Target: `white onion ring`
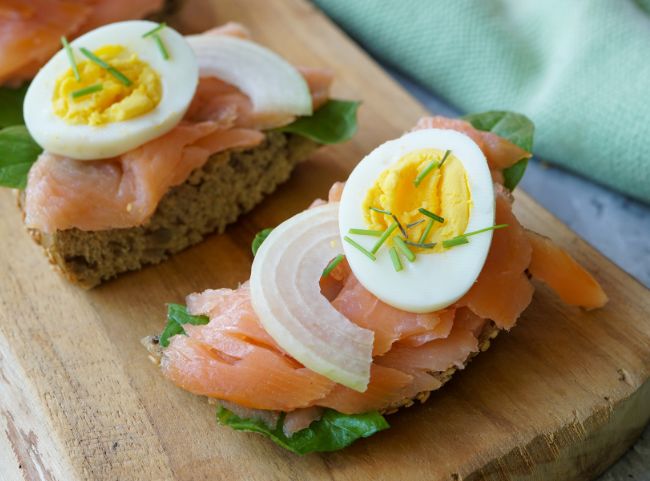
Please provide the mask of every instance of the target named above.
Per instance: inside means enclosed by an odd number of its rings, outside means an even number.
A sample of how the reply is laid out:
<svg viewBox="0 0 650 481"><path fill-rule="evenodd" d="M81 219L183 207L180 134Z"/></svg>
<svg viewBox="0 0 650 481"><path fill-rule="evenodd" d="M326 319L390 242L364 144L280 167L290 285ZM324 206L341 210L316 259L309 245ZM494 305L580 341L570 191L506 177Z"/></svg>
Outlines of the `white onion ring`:
<svg viewBox="0 0 650 481"><path fill-rule="evenodd" d="M272 338L290 355L308 368L336 382L361 392L365 391L369 382L374 336L373 332L358 326L339 313L320 292L319 281L325 266L342 251L338 226L338 203L331 203L304 211L289 219L273 230L260 247L253 263L250 282L253 307L262 325Z"/></svg>

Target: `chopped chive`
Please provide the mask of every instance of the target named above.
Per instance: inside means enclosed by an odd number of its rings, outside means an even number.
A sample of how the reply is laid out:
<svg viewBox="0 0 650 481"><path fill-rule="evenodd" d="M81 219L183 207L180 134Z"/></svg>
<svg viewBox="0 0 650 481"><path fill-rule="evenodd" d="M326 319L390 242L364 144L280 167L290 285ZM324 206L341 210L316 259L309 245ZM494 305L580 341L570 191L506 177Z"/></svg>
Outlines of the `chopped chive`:
<svg viewBox="0 0 650 481"><path fill-rule="evenodd" d="M362 229L351 228L348 232L349 234L358 235L365 235L370 236L379 237L382 235L382 231L378 230Z"/></svg>
<svg viewBox="0 0 650 481"><path fill-rule="evenodd" d="M451 239L443 240L442 244L444 248L448 248L452 247L469 243L469 241L465 235L461 235L455 237Z"/></svg>
<svg viewBox="0 0 650 481"><path fill-rule="evenodd" d="M417 188L418 187L424 178L436 167L437 163L438 162L432 161L416 176L414 180L414 184Z"/></svg>
<svg viewBox="0 0 650 481"><path fill-rule="evenodd" d="M492 230L495 230L503 228L508 227L508 224L499 224L475 231L463 234L465 236L470 236L485 232Z"/></svg>
<svg viewBox="0 0 650 481"><path fill-rule="evenodd" d="M101 84L95 84L80 89L72 92L71 95L74 99L88 95L103 90L103 85Z"/></svg>
<svg viewBox="0 0 650 481"><path fill-rule="evenodd" d="M349 237L348 236L344 236L344 240L360 251L372 260L375 261L376 259L373 253L370 252L362 246Z"/></svg>
<svg viewBox="0 0 650 481"><path fill-rule="evenodd" d="M397 224L398 223L394 222L384 231L379 239L372 249L371 251L374 255L397 227Z"/></svg>
<svg viewBox="0 0 650 481"><path fill-rule="evenodd" d="M369 207L369 209L377 212L380 213L391 216L393 214L389 211L383 210L373 207Z"/></svg>
<svg viewBox="0 0 650 481"><path fill-rule="evenodd" d="M405 238L408 238L408 235L406 231L399 221L397 217L393 214L391 216L397 224L397 225L400 230L400 231Z"/></svg>
<svg viewBox="0 0 650 481"><path fill-rule="evenodd" d="M430 249L436 246L438 244L436 243L419 243L413 242L406 240L402 241L408 245L420 248Z"/></svg>
<svg viewBox="0 0 650 481"><path fill-rule="evenodd" d="M443 223L444 223L444 218L439 216L438 215L423 208L419 208L418 211L424 215L425 215L438 222Z"/></svg>
<svg viewBox="0 0 650 481"><path fill-rule="evenodd" d="M409 248L403 239L399 237L395 237L394 242L397 247L401 252L410 262L414 262L416 258L416 256Z"/></svg>
<svg viewBox="0 0 650 481"><path fill-rule="evenodd" d="M402 270L403 268L402 264L399 258L399 256L395 247L394 246L390 248L390 255L395 271L398 272Z"/></svg>
<svg viewBox="0 0 650 481"><path fill-rule="evenodd" d="M153 37L162 55L165 60L169 60L170 57L168 52L162 40L159 35L155 34L154 33Z"/></svg>
<svg viewBox="0 0 650 481"><path fill-rule="evenodd" d="M329 263L327 267L323 270L322 277L324 277L328 276L345 257L343 254L339 254Z"/></svg>
<svg viewBox="0 0 650 481"><path fill-rule="evenodd" d="M79 82L81 79L74 56L74 54L65 36L61 36L60 40L65 50L76 80Z"/></svg>
<svg viewBox="0 0 650 481"><path fill-rule="evenodd" d="M443 240L443 247L448 248L455 246L469 243L467 237L489 231L503 228L508 227L508 224L499 224L471 232L466 233L447 240Z"/></svg>
<svg viewBox="0 0 650 481"><path fill-rule="evenodd" d="M420 220L414 222L406 225L406 228L409 229L414 227L418 225L423 222L424 222L424 219L420 219Z"/></svg>
<svg viewBox="0 0 650 481"><path fill-rule="evenodd" d="M451 152L450 150L447 150L444 155L442 159L439 163L435 161L432 161L427 165L423 171L418 174L414 180L415 185L417 188L424 178L435 168L441 168L444 163Z"/></svg>
<svg viewBox="0 0 650 481"><path fill-rule="evenodd" d="M147 37L155 34L161 30L166 27L166 23L164 22L161 23L156 26L156 27L142 35L142 38L146 38Z"/></svg>
<svg viewBox="0 0 650 481"><path fill-rule="evenodd" d="M451 150L447 150L444 155L441 161L438 166L438 168L442 168L443 165L447 159L450 154L451 154Z"/></svg>
<svg viewBox="0 0 650 481"><path fill-rule="evenodd" d="M131 80L127 78L124 74L101 59L87 49L81 46L80 50L87 58L93 62L106 70L115 78L128 87L132 84Z"/></svg>
<svg viewBox="0 0 650 481"><path fill-rule="evenodd" d="M424 242L429 234L433 226L434 221L435 220L431 219L423 232L418 242L419 242L419 244L425 243Z"/></svg>

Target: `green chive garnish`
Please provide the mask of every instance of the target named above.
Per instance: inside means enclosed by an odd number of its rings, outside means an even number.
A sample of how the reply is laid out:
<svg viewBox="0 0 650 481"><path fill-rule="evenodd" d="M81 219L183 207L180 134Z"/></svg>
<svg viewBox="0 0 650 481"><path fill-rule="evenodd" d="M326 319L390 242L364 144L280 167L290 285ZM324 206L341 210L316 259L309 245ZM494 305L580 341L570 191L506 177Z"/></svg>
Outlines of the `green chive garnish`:
<svg viewBox="0 0 650 481"><path fill-rule="evenodd" d="M406 228L409 229L414 227L418 225L423 222L424 222L424 219L421 219L419 220L409 224L407 224Z"/></svg>
<svg viewBox="0 0 650 481"><path fill-rule="evenodd" d="M397 225L400 230L400 231L405 238L408 238L408 235L406 231L399 221L397 217L393 214L391 216L397 224Z"/></svg>
<svg viewBox="0 0 650 481"><path fill-rule="evenodd" d="M415 261L416 257L416 256L409 248L403 239L399 237L396 237L393 239L395 244L402 254L411 262Z"/></svg>
<svg viewBox="0 0 650 481"><path fill-rule="evenodd" d="M389 253L390 251L390 255L395 271L397 272L401 271L403 268L402 264L399 258L399 256L395 247L391 247Z"/></svg>
<svg viewBox="0 0 650 481"><path fill-rule="evenodd" d="M62 36L60 40L65 50L76 80L79 82L81 79L76 63L72 49L69 44L65 36Z"/></svg>
<svg viewBox="0 0 650 481"><path fill-rule="evenodd" d="M161 23L156 26L156 27L142 35L142 38L146 38L147 37L155 34L161 30L166 27L166 23L164 22Z"/></svg>
<svg viewBox="0 0 650 481"><path fill-rule="evenodd" d="M382 234L381 236L371 251L373 255L374 254L375 254L383 244L397 227L397 223L393 222Z"/></svg>
<svg viewBox="0 0 650 481"><path fill-rule="evenodd" d="M444 240L443 240L442 244L444 248L448 248L452 247L469 243L469 241L466 236L462 235L450 239Z"/></svg>
<svg viewBox="0 0 650 481"><path fill-rule="evenodd" d="M442 168L443 165L447 159L450 154L451 154L451 150L447 150L444 155L439 165L438 164L438 168Z"/></svg>
<svg viewBox="0 0 650 481"><path fill-rule="evenodd" d="M370 252L356 242L348 236L344 236L344 240L356 248L373 261L377 260L376 259L373 253Z"/></svg>
<svg viewBox="0 0 650 481"><path fill-rule="evenodd" d="M389 211L383 210L373 207L369 207L369 209L377 212L380 213L391 216L393 214Z"/></svg>
<svg viewBox="0 0 650 481"><path fill-rule="evenodd" d="M450 150L447 150L444 155L442 159L439 163L435 161L431 161L423 171L418 174L414 180L414 184L417 188L424 178L436 167L441 168L444 163L451 152Z"/></svg>
<svg viewBox="0 0 650 481"><path fill-rule="evenodd" d="M370 236L379 237L382 235L382 231L378 230L362 229L351 228L350 230L349 228L349 234L358 235L365 235Z"/></svg>
<svg viewBox="0 0 650 481"><path fill-rule="evenodd" d="M157 35L153 35L153 37L162 55L165 60L169 60L170 57L168 52L162 40L159 35L155 34Z"/></svg>
<svg viewBox="0 0 650 481"><path fill-rule="evenodd" d="M435 220L431 219L423 232L418 242L419 242L419 244L425 243L424 242L429 234L433 226L434 221Z"/></svg>
<svg viewBox="0 0 650 481"><path fill-rule="evenodd" d="M345 257L343 254L340 254L334 258L323 271L322 276L323 277L324 277L328 276Z"/></svg>
<svg viewBox="0 0 650 481"><path fill-rule="evenodd" d="M72 92L71 95L74 99L88 95L103 90L103 85L101 84L95 84L80 89Z"/></svg>
<svg viewBox="0 0 650 481"><path fill-rule="evenodd" d="M419 208L418 211L424 215L425 215L438 222L443 223L444 223L444 218L439 216L432 212L428 211L428 210L423 208Z"/></svg>
<svg viewBox="0 0 650 481"><path fill-rule="evenodd" d="M498 224L500 225L496 225L485 228L475 231L463 234L465 236L470 236L489 231L494 230L501 229L509 226L507 225L509 224Z"/></svg>
<svg viewBox="0 0 650 481"><path fill-rule="evenodd" d="M417 243L406 240L404 240L404 243L408 245L420 248L429 249L433 248L438 244L436 243Z"/></svg>
<svg viewBox="0 0 650 481"><path fill-rule="evenodd" d="M442 241L443 247L448 248L469 243L467 237L489 231L504 228L508 226L508 224L502 224L498 225L492 226L475 231L463 234L447 240Z"/></svg>
<svg viewBox="0 0 650 481"><path fill-rule="evenodd" d="M115 68L111 66L100 58L95 55L87 49L81 46L80 50L87 58L93 62L106 70L115 78L125 85L129 86L133 83L125 75Z"/></svg>

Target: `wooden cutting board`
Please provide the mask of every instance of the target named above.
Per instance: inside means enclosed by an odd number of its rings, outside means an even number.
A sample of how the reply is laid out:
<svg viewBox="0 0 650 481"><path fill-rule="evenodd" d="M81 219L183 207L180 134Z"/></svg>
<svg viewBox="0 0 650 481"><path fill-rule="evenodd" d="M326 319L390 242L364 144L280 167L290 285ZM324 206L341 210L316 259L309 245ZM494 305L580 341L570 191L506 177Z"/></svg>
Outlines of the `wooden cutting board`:
<svg viewBox="0 0 650 481"><path fill-rule="evenodd" d="M0 280L0 479L59 481L116 480L351 480L574 480L593 478L623 453L650 418L650 292L590 247L522 192L517 195L516 212L525 225L552 237L597 276L612 300L605 309L589 313L566 307L540 284L533 302L512 332L504 335L426 403L389 417L392 428L337 454L294 456L257 435L237 433L215 423L215 408L164 380L139 343L140 337L161 331L167 302L181 302L186 294L207 288L233 287L248 277L251 260L250 241L258 229L274 225L306 207L315 196L325 196L331 182L344 179L358 160L378 144L399 135L426 112L320 12L303 0L215 0L211 3L189 3L178 21L188 30L234 19L250 26L258 40L274 48L297 64L330 67L336 71L335 96L363 100L359 133L351 143L322 150L298 168L289 182L235 226L159 266L124 276L88 293L70 285L49 269L46 259L25 233L11 193L0 192Z"/></svg>

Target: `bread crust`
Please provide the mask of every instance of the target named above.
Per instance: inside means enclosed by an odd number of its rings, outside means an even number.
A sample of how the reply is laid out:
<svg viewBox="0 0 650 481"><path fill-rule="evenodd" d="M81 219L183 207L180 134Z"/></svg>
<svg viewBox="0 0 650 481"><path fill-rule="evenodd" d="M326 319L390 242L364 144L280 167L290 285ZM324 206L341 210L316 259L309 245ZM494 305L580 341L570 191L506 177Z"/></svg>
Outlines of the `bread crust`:
<svg viewBox="0 0 650 481"><path fill-rule="evenodd" d="M226 226L250 210L288 178L295 165L309 156L320 145L301 136L269 131L263 144L251 149L233 149L212 155L203 167L196 169L184 183L173 188L164 196L150 220L144 225L130 228L95 231L84 231L74 228L48 234L36 229L27 228L31 236L43 248L52 266L71 282L84 288L91 288L122 273L139 269L146 265L159 263L173 254L200 242L207 234L223 232ZM19 195L19 205L24 214L24 198Z"/></svg>

